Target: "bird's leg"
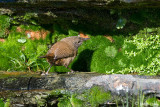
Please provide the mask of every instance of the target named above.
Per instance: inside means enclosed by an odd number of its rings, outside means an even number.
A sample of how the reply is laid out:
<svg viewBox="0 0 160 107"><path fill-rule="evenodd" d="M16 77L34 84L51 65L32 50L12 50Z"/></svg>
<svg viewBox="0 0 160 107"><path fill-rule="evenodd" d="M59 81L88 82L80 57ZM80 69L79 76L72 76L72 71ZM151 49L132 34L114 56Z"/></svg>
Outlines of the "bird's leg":
<svg viewBox="0 0 160 107"><path fill-rule="evenodd" d="M51 64L46 73L45 73L47 76L49 71L53 65Z"/></svg>
<svg viewBox="0 0 160 107"><path fill-rule="evenodd" d="M42 73L41 75L48 75L48 73L50 69L53 65L51 64L46 73Z"/></svg>
<svg viewBox="0 0 160 107"><path fill-rule="evenodd" d="M64 66L72 72L68 72L68 74L76 72L67 66Z"/></svg>

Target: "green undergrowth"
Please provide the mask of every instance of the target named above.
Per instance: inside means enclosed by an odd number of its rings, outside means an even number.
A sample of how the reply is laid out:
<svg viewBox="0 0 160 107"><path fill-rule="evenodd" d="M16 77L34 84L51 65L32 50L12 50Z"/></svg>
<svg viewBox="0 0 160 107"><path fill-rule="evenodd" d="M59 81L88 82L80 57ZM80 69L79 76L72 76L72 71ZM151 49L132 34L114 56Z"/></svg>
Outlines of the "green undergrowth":
<svg viewBox="0 0 160 107"><path fill-rule="evenodd" d="M49 92L47 92L47 95L36 95L34 98L36 99L37 105L37 106L42 107L54 106L63 107L97 107L104 106L111 107L109 106L120 107L146 107L150 106L155 107L159 107L160 105L159 99L154 96L156 95L152 95L146 96L141 92L137 95L131 95L129 96L127 92L126 95L127 96L110 95L112 94L109 92L104 91L103 87L95 86L93 88L87 89L82 92L72 92L64 90L58 89L60 90L53 90Z"/></svg>
<svg viewBox="0 0 160 107"><path fill-rule="evenodd" d="M8 98L5 102L4 99L0 98L0 107L10 107L10 100Z"/></svg>
<svg viewBox="0 0 160 107"><path fill-rule="evenodd" d="M59 107L97 107L101 104L103 104L107 102L107 101L111 99L111 95L110 92L106 92L101 88L97 86L96 86L89 89L88 89L81 93L71 93L67 91L63 90L54 90L50 92L49 92L48 96L36 96L38 106L52 106L56 104ZM55 99L57 102L57 103L54 101Z"/></svg>
<svg viewBox="0 0 160 107"><path fill-rule="evenodd" d="M122 74L128 74L133 73L143 75L158 75L160 71L160 28L147 28L143 30L142 30L137 34L131 37L117 36L113 36L114 42L112 43L107 39L103 36L101 35L93 37L91 35L91 39L84 43L83 44L79 49L79 54L72 66L73 69L78 70L96 72L111 74L117 74L115 73ZM156 34L151 32L155 32L156 30ZM146 33L146 29L148 30Z"/></svg>
<svg viewBox="0 0 160 107"><path fill-rule="evenodd" d="M97 107L101 104L103 104L107 102L107 100L111 99L111 96L109 92L105 92L102 88L96 87L94 87L89 90L87 90L81 94L73 94L69 96L67 96L60 98L59 99L58 107Z"/></svg>
<svg viewBox="0 0 160 107"><path fill-rule="evenodd" d="M42 69L40 70L44 70L46 65L48 65L45 60L40 59L39 57L41 54L45 54L47 50L47 47L45 41L39 40L31 41L33 40L27 39L27 38L24 34L15 32L11 32L8 37L4 43L0 43L0 52L1 50L0 56L0 60L1 60L0 64L0 68L1 70L14 71L26 71L30 70L35 71Z"/></svg>
<svg viewBox="0 0 160 107"><path fill-rule="evenodd" d="M7 30L10 26L10 18L8 16L4 15L0 15L0 38L6 38L8 36L6 34Z"/></svg>
<svg viewBox="0 0 160 107"><path fill-rule="evenodd" d="M156 28L146 28L140 31L135 35L126 37L122 35L112 35L114 42L110 42L106 37L102 35L98 35L94 36L88 34L90 37L90 39L86 41L80 46L78 50L78 54L74 61L68 66L76 71L107 73L108 74L131 74L129 73L144 75L158 75L160 71L160 28L158 27ZM79 33L73 30L68 30L68 33L64 34L60 32L56 26L52 26L55 30L53 34L48 34L45 40L39 39L41 40L34 40L28 39L24 32L16 32L16 28L14 25L11 29L10 33L4 43L0 42L0 70L7 71L45 71L48 69L49 65L46 59L40 59L39 56L46 54L48 49L48 44L53 43L62 39L69 36L75 36ZM69 70L62 66L56 66L58 67L53 66L49 72L68 72ZM24 25L20 27L26 30L32 29L36 31L37 30L41 30L43 27L33 25L29 27ZM49 37L52 36L52 39Z"/></svg>

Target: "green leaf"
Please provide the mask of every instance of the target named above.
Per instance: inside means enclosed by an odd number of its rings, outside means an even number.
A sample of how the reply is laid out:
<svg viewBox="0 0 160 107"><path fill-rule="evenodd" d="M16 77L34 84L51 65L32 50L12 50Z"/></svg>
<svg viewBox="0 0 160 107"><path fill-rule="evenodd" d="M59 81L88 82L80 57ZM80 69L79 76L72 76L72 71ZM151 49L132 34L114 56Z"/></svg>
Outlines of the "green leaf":
<svg viewBox="0 0 160 107"><path fill-rule="evenodd" d="M17 42L21 43L25 43L26 41L26 39L22 38L17 40L19 41Z"/></svg>
<svg viewBox="0 0 160 107"><path fill-rule="evenodd" d="M4 107L10 107L10 99L7 99L6 103L5 103Z"/></svg>
<svg viewBox="0 0 160 107"><path fill-rule="evenodd" d="M4 107L5 104L4 103L3 99L1 97L0 100L0 107Z"/></svg>
<svg viewBox="0 0 160 107"><path fill-rule="evenodd" d="M152 32L153 30L154 29L148 28L147 27L147 32Z"/></svg>
<svg viewBox="0 0 160 107"><path fill-rule="evenodd" d="M77 32L73 30L69 30L69 32L68 30L69 36L78 36L78 32Z"/></svg>

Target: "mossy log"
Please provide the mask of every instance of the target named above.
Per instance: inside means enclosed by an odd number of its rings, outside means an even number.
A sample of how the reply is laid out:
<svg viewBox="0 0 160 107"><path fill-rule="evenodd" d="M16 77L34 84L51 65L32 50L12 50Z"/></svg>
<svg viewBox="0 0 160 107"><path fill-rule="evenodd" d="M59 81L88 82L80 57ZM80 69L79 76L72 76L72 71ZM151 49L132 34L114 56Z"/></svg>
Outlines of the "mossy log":
<svg viewBox="0 0 160 107"><path fill-rule="evenodd" d="M2 14L11 16L11 21L13 21L13 25L17 23L14 23L14 21L18 22L18 25L21 24L26 25L33 24L33 25L36 23L33 23L27 19L20 17L25 15L28 17L26 18L31 17L31 19L35 21L38 25L42 25L44 26L53 24L54 25L59 25L64 31L66 34L66 30L70 29L74 29L74 30L79 32L80 31L86 32L90 34L100 34L104 35L114 33L110 31L115 31L116 34L125 33L129 32L135 34L140 30L150 26L155 27L159 26L159 9L160 1L158 0L3 0L1 1L0 2L0 14ZM117 21L122 17L127 20L127 24L123 29L119 30L118 28L118 31L116 25ZM156 21L152 21L155 20L156 18Z"/></svg>
<svg viewBox="0 0 160 107"><path fill-rule="evenodd" d="M101 10L108 9L118 9L139 8L143 8L147 7L152 8L159 8L160 1L158 0L0 0L0 13L3 14L14 14L12 13L20 14L24 14L28 12L33 13L37 13L41 15L46 15L51 16L56 19L56 17L62 16L67 18L67 17L71 15L73 16L68 18L68 19L73 17L74 16L81 16L87 15L81 11L79 14L79 10L84 10L86 9L89 11L93 9L103 9Z"/></svg>
<svg viewBox="0 0 160 107"><path fill-rule="evenodd" d="M12 102L12 103L27 104L36 104L35 96L46 96L48 91L55 90L64 90L68 91L72 93L76 92L77 93L83 92L84 90L89 89L95 86L102 87L105 91L109 91L113 95L119 96L121 97L126 96L126 92L130 96L134 96L132 95L138 96L140 92L147 96L154 95L159 98L160 96L160 77L158 76L148 76L128 75L124 75L118 74L110 75L95 73L85 73L65 74L57 74L51 73L50 75L46 76L42 76L39 74L20 73L16 74L12 73L1 73L0 80L0 98L5 98L3 99L10 98Z"/></svg>

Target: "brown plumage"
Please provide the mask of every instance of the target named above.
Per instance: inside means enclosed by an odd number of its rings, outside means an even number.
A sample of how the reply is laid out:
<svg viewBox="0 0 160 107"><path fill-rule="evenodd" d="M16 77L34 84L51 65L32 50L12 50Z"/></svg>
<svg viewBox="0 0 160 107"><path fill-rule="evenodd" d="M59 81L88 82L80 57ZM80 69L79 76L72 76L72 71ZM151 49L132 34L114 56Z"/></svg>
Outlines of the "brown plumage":
<svg viewBox="0 0 160 107"><path fill-rule="evenodd" d="M73 60L76 56L77 54L78 48L83 42L84 41L90 39L88 38L84 38L77 36L70 36L72 37L67 37L57 42L49 49L47 54L44 56L40 56L40 58L46 58L47 60L50 64L50 66L46 73L47 75L50 69L53 65L58 66L64 66L70 70L71 72L75 72L72 69L68 68L68 66Z"/></svg>

